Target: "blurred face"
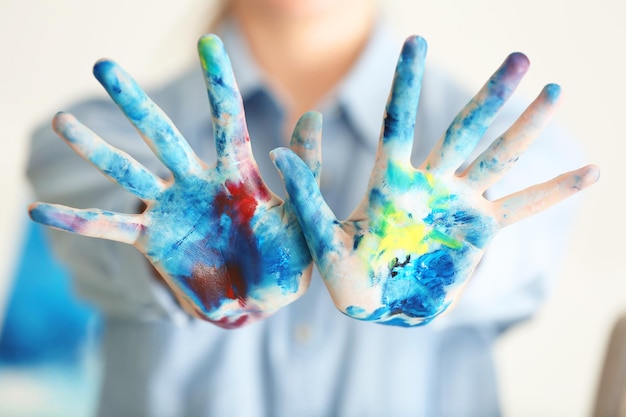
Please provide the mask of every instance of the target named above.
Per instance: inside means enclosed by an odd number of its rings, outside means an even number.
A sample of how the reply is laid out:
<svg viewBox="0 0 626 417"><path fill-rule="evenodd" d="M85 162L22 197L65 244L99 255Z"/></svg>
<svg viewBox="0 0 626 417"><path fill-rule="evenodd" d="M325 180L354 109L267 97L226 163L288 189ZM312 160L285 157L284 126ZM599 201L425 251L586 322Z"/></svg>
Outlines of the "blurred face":
<svg viewBox="0 0 626 417"><path fill-rule="evenodd" d="M270 14L276 17L302 18L313 17L333 12L335 10L353 3L358 7L359 3L365 5L368 1L360 0L232 0L233 5L254 9L258 12L266 14Z"/></svg>

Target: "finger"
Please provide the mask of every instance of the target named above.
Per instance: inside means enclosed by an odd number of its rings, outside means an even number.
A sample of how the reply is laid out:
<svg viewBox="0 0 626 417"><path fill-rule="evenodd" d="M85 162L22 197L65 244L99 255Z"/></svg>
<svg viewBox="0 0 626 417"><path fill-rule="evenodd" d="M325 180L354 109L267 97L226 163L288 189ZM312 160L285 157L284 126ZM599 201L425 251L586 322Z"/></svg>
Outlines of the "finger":
<svg viewBox="0 0 626 417"><path fill-rule="evenodd" d="M400 163L409 164L413 145L414 129L425 63L425 58L427 50L427 42L422 38L417 36L407 37L398 60L391 89L386 107L382 133L379 144L378 158L391 158Z"/></svg>
<svg viewBox="0 0 626 417"><path fill-rule="evenodd" d="M317 262L327 259L329 252L338 250L340 243L338 233L339 223L336 217L323 198L312 172L302 160L292 152L285 148L277 148L270 153L272 160L282 176L286 190L314 260Z"/></svg>
<svg viewBox="0 0 626 417"><path fill-rule="evenodd" d="M241 161L253 160L246 123L242 99L234 76L229 58L220 39L216 35L211 34L201 37L198 43L198 50L203 70L211 108L214 136L217 148L218 166L227 170L238 169Z"/></svg>
<svg viewBox="0 0 626 417"><path fill-rule="evenodd" d="M548 84L532 104L528 107L515 123L469 166L464 174L472 185L480 191L486 190L506 173L514 164L532 142L536 139L552 116L557 106L561 90L557 84Z"/></svg>
<svg viewBox="0 0 626 417"><path fill-rule="evenodd" d="M502 228L524 219L540 212L583 190L596 182L599 178L600 172L597 166L589 165L579 169L563 174L545 183L536 185L506 197L504 197L494 202L496 219Z"/></svg>
<svg viewBox="0 0 626 417"><path fill-rule="evenodd" d="M144 226L141 222L141 216L117 213L95 209L76 209L60 205L41 203L33 203L29 208L29 214L32 220L47 226L84 236L106 239L134 245Z"/></svg>
<svg viewBox="0 0 626 417"><path fill-rule="evenodd" d="M514 53L509 55L502 65L491 77L477 94L461 111L455 118L450 126L429 155L424 164L425 169L443 174L453 172L465 161L476 146L502 106L512 94L529 67L529 62L526 56L520 53Z"/></svg>
<svg viewBox="0 0 626 417"><path fill-rule="evenodd" d="M316 180L318 185L321 171L321 161L322 157L321 150L322 116L319 112L309 112L301 116L296 125L291 138L290 149L298 155L305 163L311 171Z"/></svg>
<svg viewBox="0 0 626 417"><path fill-rule="evenodd" d="M109 145L93 132L75 119L72 115L65 113L58 113L53 120L53 128L60 137L81 156L98 168L103 174L119 184L127 190L144 200L154 200L162 192L164 185L162 180L150 172L142 165L125 153Z"/></svg>
<svg viewBox="0 0 626 417"><path fill-rule="evenodd" d="M100 60L95 64L93 72L95 76L129 120L136 128L154 153L173 174L175 178L199 174L203 169L203 164L195 154L187 142L178 131L171 121L165 114L143 91L129 74L113 61L107 60Z"/></svg>

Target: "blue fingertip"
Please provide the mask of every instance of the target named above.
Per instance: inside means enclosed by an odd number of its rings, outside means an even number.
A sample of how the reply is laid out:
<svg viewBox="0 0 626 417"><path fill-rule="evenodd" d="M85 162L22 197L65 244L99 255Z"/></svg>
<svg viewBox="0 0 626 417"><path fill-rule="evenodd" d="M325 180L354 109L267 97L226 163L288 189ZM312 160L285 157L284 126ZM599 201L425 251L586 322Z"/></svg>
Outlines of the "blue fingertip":
<svg viewBox="0 0 626 417"><path fill-rule="evenodd" d="M118 82L112 84L112 81L117 81L117 77L111 77L110 75L117 65L116 63L108 59L102 59L97 61L93 68L93 73L97 80L104 86L108 88L112 88L118 94L121 90Z"/></svg>
<svg viewBox="0 0 626 417"><path fill-rule="evenodd" d="M70 232L75 232L81 228L89 220L53 212L50 205L43 203L35 203L29 207L29 216L34 221L41 224Z"/></svg>
<svg viewBox="0 0 626 417"><path fill-rule="evenodd" d="M421 55L425 55L427 48L427 44L426 40L422 37L417 35L413 35L408 37L405 41L401 54L402 57L414 56Z"/></svg>
<svg viewBox="0 0 626 417"><path fill-rule="evenodd" d="M557 101L559 98L561 94L561 87L557 84L553 83L549 83L551 84L546 85L543 90L547 100L552 103Z"/></svg>
<svg viewBox="0 0 626 417"><path fill-rule="evenodd" d="M269 154L270 157L275 166L282 172L288 162L286 159L287 158L286 154L291 151L284 147L280 147L272 150Z"/></svg>
<svg viewBox="0 0 626 417"><path fill-rule="evenodd" d="M270 152L270 157L274 164L281 173L286 174L291 173L291 170L296 170L303 171L297 175L305 175L307 172L313 175L311 171L301 159L291 150L285 147L278 147L271 151Z"/></svg>
<svg viewBox="0 0 626 417"><path fill-rule="evenodd" d="M31 219L36 222L39 223L46 224L45 219L46 221L47 216L45 216L45 210L42 210L41 206L37 204L31 204L28 209L28 213Z"/></svg>

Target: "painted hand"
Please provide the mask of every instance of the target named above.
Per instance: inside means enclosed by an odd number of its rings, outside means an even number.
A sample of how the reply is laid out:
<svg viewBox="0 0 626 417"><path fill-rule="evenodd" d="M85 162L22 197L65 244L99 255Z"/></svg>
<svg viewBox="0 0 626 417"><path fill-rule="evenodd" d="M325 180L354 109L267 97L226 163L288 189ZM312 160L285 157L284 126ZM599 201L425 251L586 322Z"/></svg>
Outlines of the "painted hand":
<svg viewBox="0 0 626 417"><path fill-rule="evenodd" d="M596 167L588 166L562 175L552 180L495 201L486 200L483 193L506 172L543 128L558 101L560 90L557 85L548 85L512 126L462 172L458 169L469 156L503 104L508 99L528 68L528 58L518 53L510 55L479 92L460 112L423 164L416 170L410 162L416 113L426 52L426 42L418 37L410 37L405 43L399 59L386 111L375 164L365 198L346 221L339 222L324 201L313 177L303 163L286 149L275 150L271 156L281 172L312 255L337 308L353 318L393 325L410 326L426 324L449 307L480 260L488 243L499 229L528 217L560 201L594 183L600 174Z"/></svg>
<svg viewBox="0 0 626 417"><path fill-rule="evenodd" d="M251 151L242 102L226 53L220 40L211 34L200 38L198 48L208 91L218 158L215 167L209 167L199 159L165 114L149 99L128 74L114 62L103 60L94 65L94 74L157 156L172 173L172 180L165 181L153 174L128 155L110 146L70 115L59 113L54 119L53 128L78 154L88 160L107 176L141 199L147 207L143 213L136 215L107 212L96 209L78 209L35 202L29 209L32 219L43 224L82 235L119 241L133 245L145 255L170 286L184 308L192 314L226 328L235 328L267 316L301 296L309 286L312 260L290 202L281 200L269 190L262 180ZM320 149L321 115L308 112L299 120L291 140L291 149L302 158L309 174L317 177L320 169Z"/></svg>

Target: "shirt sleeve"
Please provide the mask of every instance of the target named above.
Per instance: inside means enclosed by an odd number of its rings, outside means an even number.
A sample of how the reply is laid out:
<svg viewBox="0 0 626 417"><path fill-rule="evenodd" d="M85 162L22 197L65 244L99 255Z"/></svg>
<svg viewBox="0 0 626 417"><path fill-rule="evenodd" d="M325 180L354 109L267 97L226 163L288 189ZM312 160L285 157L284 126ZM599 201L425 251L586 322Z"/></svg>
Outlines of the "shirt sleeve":
<svg viewBox="0 0 626 417"><path fill-rule="evenodd" d="M518 322L529 318L538 310L549 294L559 276L567 253L571 230L575 227L576 213L584 194L573 197L534 216L502 229L487 248L485 255L467 284L456 305L438 320L433 321L433 325L442 327L463 325L488 324L501 331ZM565 172L585 165L584 154L580 144L554 119L522 156L508 173L487 191L487 198L492 200L549 180ZM443 133L458 111L471 99L472 95L453 83L440 72L426 72L416 129L418 154L424 155ZM520 115L532 99L520 98L519 92L504 107L484 137L470 161L474 158L509 127Z"/></svg>
<svg viewBox="0 0 626 417"><path fill-rule="evenodd" d="M106 314L110 316L151 320L160 319L186 320L186 316L178 306L167 289L154 279L148 261L139 251L129 245L102 239L95 239L55 230L48 229L54 253L68 268L73 277L78 294L94 304ZM27 175L37 201L61 204L77 208L97 208L126 213L136 213L141 205L140 200L106 177L69 148L53 131L48 122L35 130L31 139L29 157L27 163ZM127 152L134 158L159 175L165 170L118 108L104 100L91 100L79 104L67 110L80 121L112 145Z"/></svg>

